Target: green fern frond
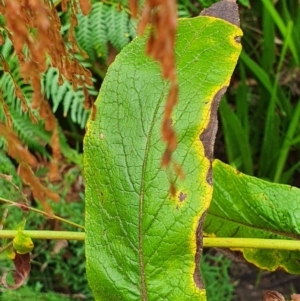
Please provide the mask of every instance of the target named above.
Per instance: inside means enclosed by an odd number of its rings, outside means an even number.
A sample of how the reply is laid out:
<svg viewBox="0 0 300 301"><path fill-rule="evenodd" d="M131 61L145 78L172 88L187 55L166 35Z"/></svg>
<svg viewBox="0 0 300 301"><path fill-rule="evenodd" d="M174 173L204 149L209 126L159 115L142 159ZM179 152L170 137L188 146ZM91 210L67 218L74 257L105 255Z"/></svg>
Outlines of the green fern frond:
<svg viewBox="0 0 300 301"><path fill-rule="evenodd" d="M80 27L76 27L76 38L79 45L87 54L92 61L96 59L93 45L94 41L93 40L93 36L90 34L93 29L90 20L91 18L84 16L81 12L78 16ZM100 20L99 18L99 24L100 22L101 18ZM94 11L93 9L92 12Z"/></svg>
<svg viewBox="0 0 300 301"><path fill-rule="evenodd" d="M47 99L51 99L53 103L53 112L56 112L60 103L63 103L65 117L70 112L73 122L78 124L84 129L89 113L83 110L84 95L83 90L79 87L75 92L72 86L68 81L64 81L63 85L59 86L58 81L58 71L54 68L50 67L44 76L42 82L42 86ZM6 103L10 109L19 114L24 115L21 108L21 103L15 94L15 89L14 80L20 88L29 107L30 105L33 92L31 85L26 84L21 76L19 62L13 50L12 43L7 37L4 44L1 48L1 53L8 64L10 69L11 75L0 70L0 90ZM92 95L97 95L97 92L94 87L88 87L88 92ZM0 112L0 121L4 121L5 119L2 109ZM83 63L83 57L75 57L78 59ZM82 116L79 116L78 112L82 112ZM66 95L69 96L65 99Z"/></svg>
<svg viewBox="0 0 300 301"><path fill-rule="evenodd" d="M61 86L58 83L58 72L56 68L50 67L46 73L45 72L44 81L45 92L47 98L52 100L53 106L53 112L56 112L60 104L64 105L63 106L63 114L66 118L70 110L71 120L75 123L79 124L84 129L89 114L84 108L84 94L83 90L79 88L75 91L72 86L70 82L66 81L65 80ZM97 91L92 87L88 87L88 91L90 95L97 95ZM80 112L81 116L77 113Z"/></svg>
<svg viewBox="0 0 300 301"><path fill-rule="evenodd" d="M16 171L16 167L3 150L0 150L0 196L7 199L14 201L21 198L20 197L20 190L16 190L16 186L19 188L23 187L22 186L22 181ZM6 176L10 176L11 178L12 179L7 179Z"/></svg>
<svg viewBox="0 0 300 301"><path fill-rule="evenodd" d="M106 23L107 13L110 7L101 2L96 2L98 3L94 3L92 7L92 11L90 15L90 24L92 24L92 30L90 34L91 34L93 41L93 46L96 56L96 58L102 58L106 61L108 54L108 48L107 44L108 40L107 33L107 25Z"/></svg>
<svg viewBox="0 0 300 301"><path fill-rule="evenodd" d="M36 151L43 155L49 155L45 149L45 145L50 142L51 137L49 132L45 131L42 123L36 124L32 123L32 122L27 114L21 115L17 112L10 108L10 114L12 118L13 122L13 127L18 136L23 143L25 145L29 147L29 149Z"/></svg>
<svg viewBox="0 0 300 301"><path fill-rule="evenodd" d="M82 154L79 154L76 150L71 148L68 143L66 137L60 127L59 129L59 138L61 150L63 155L71 162L75 163L78 167L82 168L83 165Z"/></svg>
<svg viewBox="0 0 300 301"><path fill-rule="evenodd" d="M15 89L14 80L21 89L27 103L29 105L33 91L31 86L26 84L20 74L20 70L18 60L13 50L12 44L9 39L5 39L5 43L1 48L1 54L6 61L9 67L11 74L7 73L8 72L1 71L0 82L0 89L7 105L11 105L20 113L22 113L21 104L20 100L16 97L15 93ZM4 120L2 119L0 113L0 120Z"/></svg>
<svg viewBox="0 0 300 301"><path fill-rule="evenodd" d="M91 12L88 16L78 15L78 25L75 34L77 41L81 48L88 54L91 61L95 61L98 59L105 61L108 55L108 41L119 51L131 41L136 35L136 26L132 26L137 21L132 21L129 14L129 10L127 9L127 1L126 1L126 6L121 4L121 9L118 2L105 3L97 1L99 2L93 2Z"/></svg>
<svg viewBox="0 0 300 301"><path fill-rule="evenodd" d="M13 47L12 42L8 39L6 38L4 43L5 44L1 45L1 53L4 58L5 59L7 60L11 55L13 52Z"/></svg>
<svg viewBox="0 0 300 301"><path fill-rule="evenodd" d="M0 151L0 172L1 174L10 175L14 178L17 176L16 170L14 165L11 160L7 157L6 153L1 150Z"/></svg>
<svg viewBox="0 0 300 301"><path fill-rule="evenodd" d="M4 98L7 99L7 102L11 103L16 101L14 84L9 73L3 73L0 79L0 89L2 92Z"/></svg>
<svg viewBox="0 0 300 301"><path fill-rule="evenodd" d="M38 124L33 124L28 115L26 114L21 115L11 107L9 108L13 123L13 127L18 136L24 145L28 146L30 150L38 152L43 155L49 158L51 157L50 150L45 148L45 145L50 145L51 141L51 133L46 131L42 122ZM82 164L82 160L81 156L75 150L71 149L67 142L65 137L60 128L59 131L59 135L61 150L63 155L72 162L76 163L80 167ZM2 150L5 146L5 142L4 139L0 137L0 147ZM4 173L3 168L2 170L0 166L0 173ZM2 109L0 106L0 116ZM0 163L1 166L1 160Z"/></svg>
<svg viewBox="0 0 300 301"><path fill-rule="evenodd" d="M119 51L130 42L129 29L129 17L127 13L123 10L119 12L116 7L112 7L108 12L107 18L108 34L109 40L115 48Z"/></svg>
<svg viewBox="0 0 300 301"><path fill-rule="evenodd" d="M28 146L31 150L36 151L45 156L50 157L50 153L45 149L45 145L51 143L51 133L47 132L44 128L43 122L41 121L37 124L33 124L28 114L21 111L20 102L15 96L14 86L9 74L5 73L0 79L0 89L1 89L13 123L13 128L25 146ZM60 133L60 143L63 155L71 161L81 165L81 157L69 147L62 133ZM73 111L76 109L77 114L76 116L80 123L81 127L84 127L89 113L86 111L82 112L83 108L84 95L82 91L77 95L76 101L78 108L74 105ZM47 95L50 97L56 93L59 86L57 80L51 83L53 76L48 76L47 89L45 89ZM31 99L32 91L31 87L28 85L22 85L21 89L24 95L27 95L28 101ZM2 106L0 106L0 121L6 121ZM72 95L74 92L71 84L67 82L65 91L70 90ZM4 148L5 142L3 138L0 138L0 149ZM58 95L60 101L63 102L63 95ZM64 94L63 88L59 93ZM53 68L56 73L52 72L57 75L57 71ZM79 111L83 116L79 116ZM73 97L70 101L74 101ZM0 168L0 173L3 172ZM92 93L95 94L96 90Z"/></svg>
<svg viewBox="0 0 300 301"><path fill-rule="evenodd" d="M19 189L22 187L22 183L21 179L17 173L16 168L9 158L8 158L6 153L2 151L0 151L0 196L3 198L8 199L12 201L16 201L21 198L21 190L16 190L16 185ZM6 176L11 176L11 180L6 178Z"/></svg>
<svg viewBox="0 0 300 301"><path fill-rule="evenodd" d="M89 15L85 16L81 13L78 14L78 25L75 32L76 39L81 48L88 54L90 60L94 61L98 58L106 59L108 54L107 39L107 35L106 16L109 6L108 6L101 2L96 2L92 4L92 10Z"/></svg>
<svg viewBox="0 0 300 301"><path fill-rule="evenodd" d="M116 7L112 6L108 11L107 16L107 32L109 39L109 40L114 47L119 51L121 50L121 48L119 38L120 37L119 32L121 30L118 25L119 25L119 15L117 10Z"/></svg>
<svg viewBox="0 0 300 301"><path fill-rule="evenodd" d="M129 27L128 25L130 37L133 39L137 36L137 32L138 20L136 19L130 18L129 23Z"/></svg>
<svg viewBox="0 0 300 301"><path fill-rule="evenodd" d="M37 124L33 124L28 114L23 112L22 112L20 100L15 95L15 86L9 73L2 73L0 80L0 89L12 119L14 129L24 145L28 146L31 150L39 152L40 154L50 156L45 149L45 145L50 143L51 139L51 134L44 129L43 121L41 121ZM12 42L8 41L1 50L2 55L4 56L8 63L14 79L19 86L29 105L31 100L33 91L31 85L26 85L20 75L20 69L15 55L11 52L12 48L10 46ZM2 106L0 106L0 121L6 121ZM0 141L0 148L3 148L5 144L3 137ZM51 89L46 90L47 94L51 97ZM55 90L58 85L53 84Z"/></svg>
<svg viewBox="0 0 300 301"><path fill-rule="evenodd" d="M20 100L16 97L15 92L15 86L12 78L10 74L8 73L4 73L0 78L0 89L2 92L3 98L5 99L7 104L13 106L18 112L22 114L21 104ZM13 71L12 75L15 81L21 89L23 95L28 105L30 104L30 100L32 96L33 91L31 86L30 85L26 85L20 75Z"/></svg>

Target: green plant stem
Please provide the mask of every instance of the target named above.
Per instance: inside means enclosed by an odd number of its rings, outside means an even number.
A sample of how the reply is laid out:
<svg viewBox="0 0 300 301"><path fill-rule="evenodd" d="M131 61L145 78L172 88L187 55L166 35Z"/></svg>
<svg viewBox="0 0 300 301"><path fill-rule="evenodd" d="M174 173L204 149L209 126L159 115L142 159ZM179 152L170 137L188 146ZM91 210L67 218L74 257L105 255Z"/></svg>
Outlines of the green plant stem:
<svg viewBox="0 0 300 301"><path fill-rule="evenodd" d="M81 241L85 239L85 233L83 232L63 231L35 230L25 230L21 232L25 233L24 234L29 236L33 239L48 240L76 240ZM17 232L17 230L0 230L0 238L6 238L10 239L14 238Z"/></svg>
<svg viewBox="0 0 300 301"><path fill-rule="evenodd" d="M203 238L203 247L216 247L223 248L221 247L230 248L236 248L240 249L244 248L263 249L289 250L293 251L300 250L300 241L294 240L285 240L267 239L245 238Z"/></svg>
<svg viewBox="0 0 300 301"><path fill-rule="evenodd" d="M5 199L1 197L0 198L0 202L8 203L9 204L14 206L19 207L30 210L34 212L38 213L51 219L55 219L68 224L77 228L83 229L83 230L85 229L84 226L78 224L62 218L58 216L50 214L47 213L43 211L26 205L27 204L22 204Z"/></svg>
<svg viewBox="0 0 300 301"><path fill-rule="evenodd" d="M247 248L266 249L289 250L293 251L300 250L300 241L294 240L285 240L267 239L245 238L217 238L203 237L203 247L235 248ZM81 241L85 240L85 232L59 231L47 231L27 230L23 230L24 234L29 235L32 239L51 240L76 240ZM0 238L14 238L17 232L16 230L0 230Z"/></svg>

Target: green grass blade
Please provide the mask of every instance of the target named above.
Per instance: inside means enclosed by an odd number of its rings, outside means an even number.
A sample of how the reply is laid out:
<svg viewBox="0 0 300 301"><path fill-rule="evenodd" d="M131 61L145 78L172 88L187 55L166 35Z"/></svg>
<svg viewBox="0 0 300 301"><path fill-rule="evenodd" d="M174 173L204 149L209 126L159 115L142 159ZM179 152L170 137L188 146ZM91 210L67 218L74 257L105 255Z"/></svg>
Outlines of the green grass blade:
<svg viewBox="0 0 300 301"><path fill-rule="evenodd" d="M287 27L276 9L275 9L274 5L271 0L262 0L262 2L266 8L268 10L274 21L281 33L284 39L286 39L287 34L288 36L288 31ZM289 43L288 45L292 53L297 65L299 65L299 58L298 53L296 49L295 44L293 39L289 39Z"/></svg>
<svg viewBox="0 0 300 301"><path fill-rule="evenodd" d="M294 25L295 25L293 29L293 37L292 39L294 43L299 57L300 53L300 46L299 33L300 23L299 25L300 10L299 3L293 2L287 3L287 1L281 1L282 9L282 15L285 20L285 22L288 22L293 21Z"/></svg>
<svg viewBox="0 0 300 301"><path fill-rule="evenodd" d="M265 88L267 91L271 93L272 91L272 85L269 77L267 73L252 59L247 55L245 51L242 50L240 57L241 60L256 77L259 81Z"/></svg>
<svg viewBox="0 0 300 301"><path fill-rule="evenodd" d="M280 72L282 68L283 62L287 52L288 46L290 44L292 32L293 24L292 22L288 22L287 33L281 53L277 69L276 76L272 89L270 101L267 111L267 116L265 125L264 134L259 163L260 170L259 171L259 177L265 177L270 175L278 154L277 150L279 145L279 126L278 128L279 116L275 112L276 104L278 99L277 98L278 83Z"/></svg>
<svg viewBox="0 0 300 301"><path fill-rule="evenodd" d="M240 121L234 113L230 108L226 101L226 98L224 97L220 104L219 110L225 139L226 150L230 165L231 164L236 164L240 156L242 165L243 166L235 166L242 170L249 175L253 175L253 166L251 152L251 148L249 144L247 132L243 128Z"/></svg>
<svg viewBox="0 0 300 301"><path fill-rule="evenodd" d="M274 182L279 182L281 179L282 174L286 161L291 145L291 142L293 138L297 128L299 124L300 116L300 102L298 102L296 106L295 110L290 123L288 129L284 138L283 144L280 150L279 157L277 163L276 170L274 178Z"/></svg>
<svg viewBox="0 0 300 301"><path fill-rule="evenodd" d="M298 161L298 162L286 171L284 172L283 173L280 179L281 183L289 183L293 175L300 167L300 161Z"/></svg>
<svg viewBox="0 0 300 301"><path fill-rule="evenodd" d="M247 137L249 137L249 118L248 113L249 115L248 109L249 111L248 98L249 90L246 83L246 73L244 64L240 61L239 65L240 75L240 81L239 85L237 89L236 100L236 114L241 123Z"/></svg>
<svg viewBox="0 0 300 301"><path fill-rule="evenodd" d="M272 17L269 13L269 12L264 5L262 8L262 27L263 31L262 48L262 53L260 62L263 69L268 72L272 72L272 70L274 63L276 59L275 52L276 54L275 45L275 29L274 22Z"/></svg>

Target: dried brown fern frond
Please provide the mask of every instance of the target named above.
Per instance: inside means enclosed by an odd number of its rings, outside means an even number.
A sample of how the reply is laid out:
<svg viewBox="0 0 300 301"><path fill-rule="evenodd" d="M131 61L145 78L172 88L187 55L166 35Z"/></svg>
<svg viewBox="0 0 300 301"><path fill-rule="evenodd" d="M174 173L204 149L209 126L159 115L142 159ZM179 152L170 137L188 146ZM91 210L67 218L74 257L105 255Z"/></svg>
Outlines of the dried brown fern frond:
<svg viewBox="0 0 300 301"><path fill-rule="evenodd" d="M33 194L34 198L40 202L42 206L44 211L49 215L53 215L52 209L48 202L48 198L55 202L58 202L60 198L58 194L50 189L42 185L39 178L35 176L32 170L29 165L23 162L21 162L19 166L19 172L20 176L25 183L26 184L30 186Z"/></svg>
<svg viewBox="0 0 300 301"><path fill-rule="evenodd" d="M4 137L7 143L6 144L8 154L19 163L19 173L21 178L23 182L31 187L35 198L40 201L43 208L48 214L52 215L52 210L50 206L47 201L48 198L56 202L59 200L59 196L57 194L41 184L40 180L33 174L32 168L37 166L38 163L36 159L28 150L23 144L11 127L0 123L0 136Z"/></svg>
<svg viewBox="0 0 300 301"><path fill-rule="evenodd" d="M0 123L0 136L4 137L7 143L7 150L8 154L18 162L23 162L33 167L37 166L37 161L35 157L26 149L17 135L10 127L4 124Z"/></svg>
<svg viewBox="0 0 300 301"><path fill-rule="evenodd" d="M27 111L33 122L37 121L31 109L36 110L40 118L44 120L46 130L52 132L51 146L52 150L52 157L49 175L50 180L56 180L60 178L58 165L61 154L58 132L58 124L49 104L45 99L42 91L41 80L42 74L47 70L49 63L58 69L61 81L63 76L72 83L73 87L82 86L92 86L92 76L89 70L82 66L80 62L74 59L74 53L80 51L76 43L74 36L74 28L77 24L76 14L78 9L76 1L62 0L61 3L64 10L71 8L71 27L69 35L69 41L72 47L68 47L61 34L61 23L56 9L51 1L43 0L4 0L0 2L0 14L4 16L4 20L5 24L3 28L6 34L1 36L0 40L4 40L4 37L10 39L12 43L20 65L21 74L25 82L31 84L33 91L31 103L31 108L28 108L27 102L20 88L14 80L8 65L5 61L3 57L0 57L0 63L2 63L3 71L10 74L14 84L15 94L21 102L23 111ZM31 185L35 195L38 196L41 202L45 202L45 196L54 199L49 193L45 193L45 187L42 186L35 177L30 168L31 163L25 157L34 158L22 145L17 136L12 130L13 126L8 107L5 105L5 101L1 98L1 102L6 119L6 125L1 125L0 132L5 138L7 142L9 155L20 163L20 174L24 181ZM81 10L85 15L91 10L91 4L89 0L79 0ZM86 102L86 107L91 103Z"/></svg>
<svg viewBox="0 0 300 301"><path fill-rule="evenodd" d="M162 77L170 81L170 89L167 97L162 124L162 137L167 145L160 164L164 167L168 167L172 161L172 154L177 146L177 139L175 131L174 131L171 119L172 112L178 101L178 84L176 75L175 58L175 40L177 24L177 8L175 0L146 0L139 25L138 30L138 34L143 34L147 25L151 23L150 35L147 44L146 53L161 64ZM180 167L174 162L174 170L177 175L182 176L183 173ZM132 14L136 14L135 10L137 6L137 3L133 4L133 0L131 0ZM175 189L174 185L171 185L170 193L175 195Z"/></svg>

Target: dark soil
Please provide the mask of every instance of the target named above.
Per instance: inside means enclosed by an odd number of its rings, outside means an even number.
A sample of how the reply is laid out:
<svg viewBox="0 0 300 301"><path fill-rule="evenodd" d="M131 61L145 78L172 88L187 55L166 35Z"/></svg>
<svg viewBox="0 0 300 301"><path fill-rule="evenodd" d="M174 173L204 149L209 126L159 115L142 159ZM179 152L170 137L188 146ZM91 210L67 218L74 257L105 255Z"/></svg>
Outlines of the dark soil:
<svg viewBox="0 0 300 301"><path fill-rule="evenodd" d="M235 286L235 296L234 301L251 301L255 300L259 301L263 301L263 295L264 291L268 290L272 290L276 291L280 293L285 297L287 301L292 299L289 297L294 293L300 293L300 275L293 275L289 274L282 270L274 272L263 271L248 263L232 262L230 269L231 278Z"/></svg>

